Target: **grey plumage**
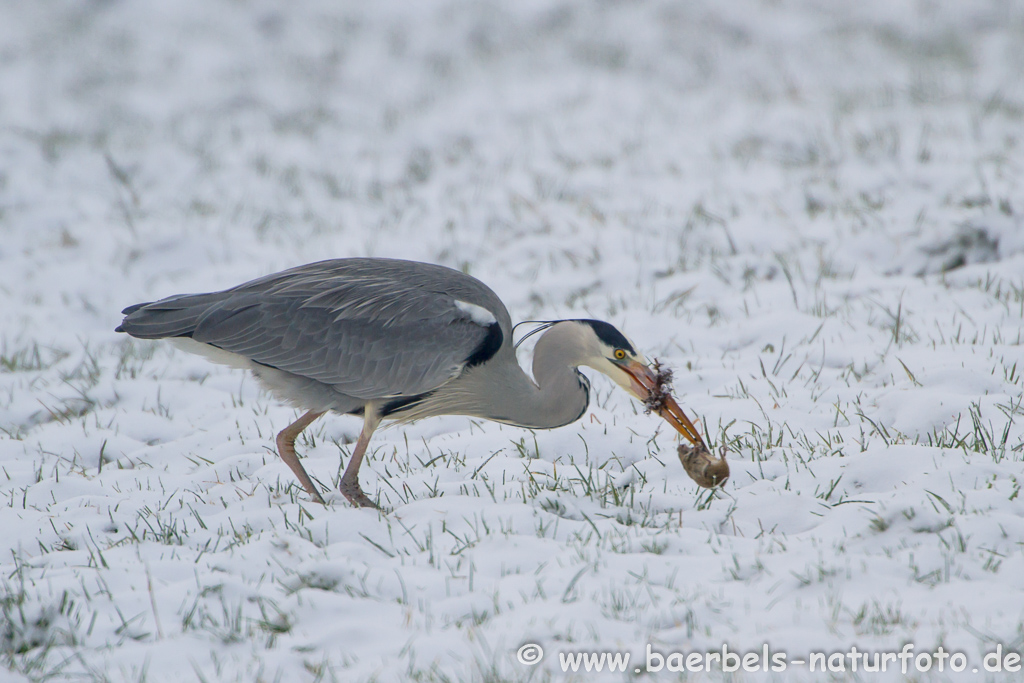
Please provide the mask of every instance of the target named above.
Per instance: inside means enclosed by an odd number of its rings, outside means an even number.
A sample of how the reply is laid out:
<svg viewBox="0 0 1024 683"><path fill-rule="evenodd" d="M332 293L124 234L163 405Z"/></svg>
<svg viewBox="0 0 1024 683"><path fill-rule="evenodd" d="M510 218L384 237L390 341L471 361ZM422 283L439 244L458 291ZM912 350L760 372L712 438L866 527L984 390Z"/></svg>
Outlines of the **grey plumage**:
<svg viewBox="0 0 1024 683"><path fill-rule="evenodd" d="M312 408L349 412L371 399L413 397L435 389L456 376L478 349L493 354L504 340L511 338L511 323L507 310L494 292L475 279L448 268L422 263L383 259L345 259L312 263L254 280L222 292L175 296L125 309L126 318L118 330L143 339L184 338L253 360L253 371L266 377L271 390L288 400ZM457 300L483 308L492 313L499 329L491 330L456 305ZM298 400L287 385L308 389L312 386L303 379L319 383L318 401ZM494 349L480 348L488 338L499 341Z"/></svg>
<svg viewBox="0 0 1024 683"><path fill-rule="evenodd" d="M273 394L309 411L277 436L279 452L312 496L322 500L294 452L294 438L324 411L363 415L365 427L339 487L355 505L374 505L358 487L357 472L369 438L381 419L408 420L446 414L470 415L527 427L546 428L561 426L579 418L587 408L589 384L576 367L586 364L609 375L636 397L645 400L653 376L630 342L610 324L591 320L560 321L540 336L534 351L533 379L523 372L516 359L509 313L495 293L477 279L441 266L398 260L361 258L322 261L286 270L220 292L179 295L126 308L119 331L144 339L170 339L187 350L201 353L216 361L250 369Z"/></svg>

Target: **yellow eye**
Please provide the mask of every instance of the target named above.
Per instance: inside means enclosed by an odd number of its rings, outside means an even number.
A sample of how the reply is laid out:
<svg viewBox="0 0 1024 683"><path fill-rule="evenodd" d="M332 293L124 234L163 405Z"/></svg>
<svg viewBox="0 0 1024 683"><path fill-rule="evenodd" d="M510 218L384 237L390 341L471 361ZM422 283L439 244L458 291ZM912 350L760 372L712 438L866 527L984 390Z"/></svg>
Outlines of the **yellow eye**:
<svg viewBox="0 0 1024 683"><path fill-rule="evenodd" d="M614 355L615 359L620 360L624 359L626 356L626 352L622 349L617 349L614 351Z"/></svg>

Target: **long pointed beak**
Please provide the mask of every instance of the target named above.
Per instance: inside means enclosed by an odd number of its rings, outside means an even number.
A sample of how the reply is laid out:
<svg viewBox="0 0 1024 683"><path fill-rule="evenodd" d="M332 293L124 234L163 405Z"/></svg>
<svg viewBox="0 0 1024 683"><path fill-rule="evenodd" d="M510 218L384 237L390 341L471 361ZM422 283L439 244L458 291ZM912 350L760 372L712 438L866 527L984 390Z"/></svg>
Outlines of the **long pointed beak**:
<svg viewBox="0 0 1024 683"><path fill-rule="evenodd" d="M632 393L650 410L656 412L684 437L695 446L707 448L693 423L684 413L676 401L667 390L665 378L650 367L634 360L623 363L618 363L619 367L629 376Z"/></svg>

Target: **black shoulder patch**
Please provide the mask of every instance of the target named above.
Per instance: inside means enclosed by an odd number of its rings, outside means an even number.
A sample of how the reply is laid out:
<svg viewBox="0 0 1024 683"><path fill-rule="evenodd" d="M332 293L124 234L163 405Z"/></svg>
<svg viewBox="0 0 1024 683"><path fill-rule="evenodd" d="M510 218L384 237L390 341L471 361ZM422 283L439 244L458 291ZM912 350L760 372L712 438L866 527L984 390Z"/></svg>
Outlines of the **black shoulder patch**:
<svg viewBox="0 0 1024 683"><path fill-rule="evenodd" d="M487 333L483 340L479 343L470 356L465 360L465 367L472 367L484 363L492 358L498 351L501 347L504 339L502 331L498 321L487 326Z"/></svg>
<svg viewBox="0 0 1024 683"><path fill-rule="evenodd" d="M606 344L614 348L622 348L635 355L636 352L624 335L612 325L604 321L589 319L580 319L575 321L577 322L589 325L594 331L597 337Z"/></svg>

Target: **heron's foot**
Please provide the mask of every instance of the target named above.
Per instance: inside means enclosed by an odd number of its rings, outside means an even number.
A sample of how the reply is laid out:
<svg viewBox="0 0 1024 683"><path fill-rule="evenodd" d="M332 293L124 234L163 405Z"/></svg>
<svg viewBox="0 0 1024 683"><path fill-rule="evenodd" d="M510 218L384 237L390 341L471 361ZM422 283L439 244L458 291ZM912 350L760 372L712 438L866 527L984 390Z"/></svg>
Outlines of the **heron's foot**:
<svg viewBox="0 0 1024 683"><path fill-rule="evenodd" d="M339 485L339 489L343 496L355 507L362 507L374 509L380 509L378 505L365 494L357 482L343 482Z"/></svg>

